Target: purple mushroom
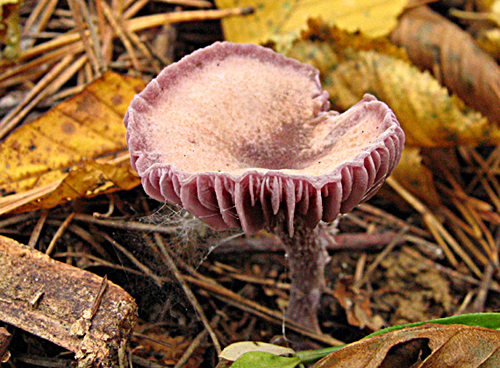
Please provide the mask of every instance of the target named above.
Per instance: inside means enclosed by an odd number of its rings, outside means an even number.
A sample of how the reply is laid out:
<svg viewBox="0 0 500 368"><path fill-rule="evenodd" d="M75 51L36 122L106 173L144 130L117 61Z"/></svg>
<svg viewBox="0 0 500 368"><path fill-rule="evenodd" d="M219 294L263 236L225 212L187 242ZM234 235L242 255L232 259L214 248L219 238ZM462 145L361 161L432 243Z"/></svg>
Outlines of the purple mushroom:
<svg viewBox="0 0 500 368"><path fill-rule="evenodd" d="M404 134L393 112L383 103L369 94L343 114L329 110L328 93L322 90L317 69L256 45L221 42L196 51L164 69L141 93L135 96L124 118L132 165L140 175L144 189L153 198L182 207L213 228L222 230L240 226L248 235L264 229L280 236L287 252L291 282L290 302L285 316L315 331L320 331L317 315L319 300L325 285L324 270L328 257L317 237L316 227L320 221L333 222L340 213L349 212L359 203L368 199L377 191L399 161L404 143Z"/></svg>

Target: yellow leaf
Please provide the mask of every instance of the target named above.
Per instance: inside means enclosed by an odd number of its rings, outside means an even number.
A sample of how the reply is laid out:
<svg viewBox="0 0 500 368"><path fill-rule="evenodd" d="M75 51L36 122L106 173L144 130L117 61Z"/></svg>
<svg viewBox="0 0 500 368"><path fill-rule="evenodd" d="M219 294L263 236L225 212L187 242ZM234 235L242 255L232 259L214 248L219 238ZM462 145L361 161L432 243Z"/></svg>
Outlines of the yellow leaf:
<svg viewBox="0 0 500 368"><path fill-rule="evenodd" d="M351 47L339 47L326 41L318 41L302 40L295 43L292 49L287 50L287 55L312 64L320 70L324 89L329 92L331 101L337 109L345 110L360 100L365 93L371 93L389 105L398 118L405 132L407 145L413 145L423 147L448 147L462 144L475 145L484 143L495 144L500 143L500 129L478 113L468 108L456 96L450 96L447 90L439 84L437 80L426 72L422 72L404 60L374 51L357 50Z"/></svg>
<svg viewBox="0 0 500 368"><path fill-rule="evenodd" d="M0 214L11 211L19 212L41 208L50 208L67 201L82 197L86 197L121 189L129 189L139 184L139 179L130 166L125 138L126 131L122 121L127 107L133 96L146 85L141 80L125 77L109 72L86 88L82 93L60 104L35 121L21 127L9 136L0 147L0 158L2 174L0 178L0 192L4 197L0 199Z"/></svg>
<svg viewBox="0 0 500 368"><path fill-rule="evenodd" d="M436 190L432 173L422 162L422 157L420 153L420 148L408 146L404 149L400 162L395 169L392 174L396 179L401 184L419 198L425 201L429 205L434 208L438 207L441 202L440 197Z"/></svg>
<svg viewBox="0 0 500 368"><path fill-rule="evenodd" d="M389 105L394 111L406 133L408 144L425 147L452 146L463 144L476 145L484 143L500 143L500 130L479 114L465 107L459 99L449 95L448 91L443 87L428 72L421 72L416 68L403 61L373 52L360 52L356 60L342 64L337 70L330 74L333 88L329 89L333 102L345 108L351 106L353 101L358 101L365 92L370 92Z"/></svg>
<svg viewBox="0 0 500 368"><path fill-rule="evenodd" d="M398 16L406 4L407 0L354 0L350 1L332 0L309 1L303 0L268 0L264 1L246 0L215 0L218 8L244 7L248 6L254 8L254 13L250 16L227 18L222 21L225 38L230 41L239 42L263 43L268 41L273 34L283 34L291 32L298 36L301 29L305 28L308 19L320 17L323 21L351 32L359 31L371 36L380 36L387 35L396 25Z"/></svg>

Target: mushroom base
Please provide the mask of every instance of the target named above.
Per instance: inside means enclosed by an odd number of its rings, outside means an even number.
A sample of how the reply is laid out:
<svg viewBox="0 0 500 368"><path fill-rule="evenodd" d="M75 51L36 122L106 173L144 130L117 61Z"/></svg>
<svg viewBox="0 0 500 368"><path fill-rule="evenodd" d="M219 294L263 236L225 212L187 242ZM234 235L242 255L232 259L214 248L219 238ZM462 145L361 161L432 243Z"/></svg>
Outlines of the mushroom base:
<svg viewBox="0 0 500 368"><path fill-rule="evenodd" d="M275 232L281 239L285 248L289 266L291 283L289 305L285 317L313 331L320 333L321 331L318 320L317 313L321 297L325 287L324 268L329 259L328 254L324 247L318 239L318 228L311 229L300 217L296 217L294 223L294 233L291 237L286 226L277 225Z"/></svg>

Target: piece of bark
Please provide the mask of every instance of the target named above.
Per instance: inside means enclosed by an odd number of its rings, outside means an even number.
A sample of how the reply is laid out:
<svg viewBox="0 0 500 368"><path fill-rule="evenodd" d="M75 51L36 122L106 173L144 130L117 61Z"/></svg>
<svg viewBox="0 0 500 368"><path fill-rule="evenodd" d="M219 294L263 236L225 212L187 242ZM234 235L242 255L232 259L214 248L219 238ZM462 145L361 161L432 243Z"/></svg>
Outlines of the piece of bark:
<svg viewBox="0 0 500 368"><path fill-rule="evenodd" d="M74 352L79 367L103 366L108 367L118 365L124 357L125 348L134 324L137 308L134 299L120 287L94 274L57 261L40 252L6 237L0 236L0 320L36 335Z"/></svg>

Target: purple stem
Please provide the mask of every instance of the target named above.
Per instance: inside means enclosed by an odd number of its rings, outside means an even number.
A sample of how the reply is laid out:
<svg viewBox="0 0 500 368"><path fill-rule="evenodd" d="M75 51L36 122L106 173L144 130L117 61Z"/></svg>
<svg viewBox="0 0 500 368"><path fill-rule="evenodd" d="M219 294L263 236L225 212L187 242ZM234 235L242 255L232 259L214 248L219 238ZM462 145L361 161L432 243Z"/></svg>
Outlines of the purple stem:
<svg viewBox="0 0 500 368"><path fill-rule="evenodd" d="M289 305L285 316L311 330L320 333L321 331L318 320L317 313L321 296L325 287L324 268L329 259L323 243L318 240L318 232L317 228L310 228L300 218L296 218L294 225L294 235L290 236L287 228L281 223L276 226L275 232L281 239L285 248L290 271L291 284Z"/></svg>

